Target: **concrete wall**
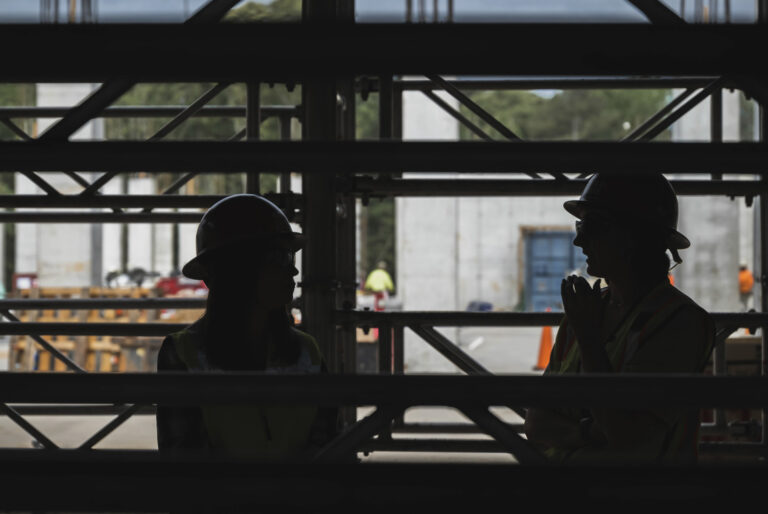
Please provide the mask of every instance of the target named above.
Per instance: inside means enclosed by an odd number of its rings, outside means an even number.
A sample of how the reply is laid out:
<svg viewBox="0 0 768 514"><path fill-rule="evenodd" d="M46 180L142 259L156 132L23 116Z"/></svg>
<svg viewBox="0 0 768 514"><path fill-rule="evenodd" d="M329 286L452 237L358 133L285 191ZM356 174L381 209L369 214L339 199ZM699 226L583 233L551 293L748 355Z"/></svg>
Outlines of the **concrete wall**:
<svg viewBox="0 0 768 514"><path fill-rule="evenodd" d="M37 272L40 286L86 286L100 280L102 272L101 243L101 225L77 224L18 224L17 229L16 272ZM71 106L78 103L93 90L94 84L38 84L37 89L37 105L42 106ZM72 179L60 173L43 173L43 177L63 194L75 194L83 190ZM71 139L103 139L103 124L100 119L85 125L73 135ZM16 194L43 194L38 188L24 177L17 175ZM41 118L38 122L38 134L42 132L56 120ZM83 173L82 177L93 181L92 174Z"/></svg>
<svg viewBox="0 0 768 514"><path fill-rule="evenodd" d="M459 308L457 276L458 264L457 233L457 198L396 198L396 249L398 262L397 271L398 296L402 299L404 310L454 310ZM459 134L457 122L422 94L418 92L404 92L403 97L403 140L458 140ZM407 370L412 372L425 371L455 371L455 367L412 332L405 330L405 358ZM451 339L456 340L456 329L439 329ZM451 105L457 106L457 101L440 91L439 94ZM420 176L415 172L406 176Z"/></svg>
<svg viewBox="0 0 768 514"><path fill-rule="evenodd" d="M683 197L679 199L680 213L679 228L692 242L691 248L680 252L684 262L674 270L676 285L706 309L716 311L728 311L739 310L737 279L739 261L744 260L748 263L752 262L753 218L752 209L745 206L743 199L733 200L726 197ZM708 141L710 137L710 105L708 99L683 117L673 126L673 139L681 141ZM739 101L736 93L723 92L723 140L733 141L739 139Z"/></svg>
<svg viewBox="0 0 768 514"><path fill-rule="evenodd" d="M153 252L154 248L153 239L153 225L148 223L136 224L128 224L128 255L127 266L128 270L139 268L149 271L153 271ZM150 176L144 177L130 177L128 181L128 193L132 195L150 195L156 193L156 183L154 178Z"/></svg>

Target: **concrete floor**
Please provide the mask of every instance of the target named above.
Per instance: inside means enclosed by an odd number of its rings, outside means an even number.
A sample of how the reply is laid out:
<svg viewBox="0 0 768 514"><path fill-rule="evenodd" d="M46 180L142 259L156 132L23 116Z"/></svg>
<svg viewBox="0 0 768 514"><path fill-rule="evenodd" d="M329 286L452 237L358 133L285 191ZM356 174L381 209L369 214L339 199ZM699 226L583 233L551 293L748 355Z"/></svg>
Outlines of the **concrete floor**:
<svg viewBox="0 0 768 514"><path fill-rule="evenodd" d="M495 373L534 374L532 368L537 358L541 328L481 328L463 329L460 340L460 346L482 364ZM27 416L28 420L55 443L64 448L76 448L108 422L112 418L104 416L55 417ZM96 449L153 449L157 447L154 416L134 416L97 445ZM376 452L366 456L360 455L364 462L418 461L423 462L514 462L511 456L505 454L386 452ZM406 412L406 422L470 422L455 410L441 408L414 408ZM0 417L0 448L32 448L32 438L6 417ZM521 420L508 409L494 409L495 413L509 423ZM438 438L479 439L488 437L472 434L439 434ZM414 434L400 435L396 433L395 437L417 438L426 436ZM361 408L358 412L359 417L366 415L371 409Z"/></svg>

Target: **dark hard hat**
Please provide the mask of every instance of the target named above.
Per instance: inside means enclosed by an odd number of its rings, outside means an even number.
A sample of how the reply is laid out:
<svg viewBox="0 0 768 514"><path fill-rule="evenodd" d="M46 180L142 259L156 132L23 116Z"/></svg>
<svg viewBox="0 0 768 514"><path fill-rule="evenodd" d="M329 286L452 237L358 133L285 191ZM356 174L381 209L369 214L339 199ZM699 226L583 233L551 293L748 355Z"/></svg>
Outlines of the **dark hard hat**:
<svg viewBox="0 0 768 514"><path fill-rule="evenodd" d="M566 201L563 208L581 220L589 211L599 211L625 222L635 223L665 232L667 248L674 250L690 247L690 242L684 235L677 231L678 211L677 197L669 181L660 173L646 174L631 173L627 174L594 174L585 187L579 200Z"/></svg>
<svg viewBox="0 0 768 514"><path fill-rule="evenodd" d="M189 278L203 280L207 274L204 262L207 257L223 248L235 245L247 245L258 250L282 247L295 251L303 246L304 238L300 233L293 232L286 216L276 205L263 197L251 194L235 194L222 199L209 208L202 218L197 230L196 239L197 256L185 264L182 270L183 274Z"/></svg>

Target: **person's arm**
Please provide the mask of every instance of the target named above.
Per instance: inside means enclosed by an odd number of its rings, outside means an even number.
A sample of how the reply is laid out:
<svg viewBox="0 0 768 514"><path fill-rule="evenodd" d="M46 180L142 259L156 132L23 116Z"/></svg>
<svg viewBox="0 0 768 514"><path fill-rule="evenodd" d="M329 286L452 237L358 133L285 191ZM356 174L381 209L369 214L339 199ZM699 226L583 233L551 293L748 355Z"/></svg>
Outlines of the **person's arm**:
<svg viewBox="0 0 768 514"><path fill-rule="evenodd" d="M177 449L203 449L208 448L208 437L204 425L200 408L196 406L167 406L158 404L156 418L158 448L162 450ZM187 371L186 367L177 355L172 339L168 337L164 340L159 352L157 364L158 372L171 371Z"/></svg>
<svg viewBox="0 0 768 514"><path fill-rule="evenodd" d="M524 431L529 441L540 447L552 447L564 449L575 449L587 445L587 441L582 437L581 428L579 422L571 419L553 410L547 409L527 409L524 425Z"/></svg>

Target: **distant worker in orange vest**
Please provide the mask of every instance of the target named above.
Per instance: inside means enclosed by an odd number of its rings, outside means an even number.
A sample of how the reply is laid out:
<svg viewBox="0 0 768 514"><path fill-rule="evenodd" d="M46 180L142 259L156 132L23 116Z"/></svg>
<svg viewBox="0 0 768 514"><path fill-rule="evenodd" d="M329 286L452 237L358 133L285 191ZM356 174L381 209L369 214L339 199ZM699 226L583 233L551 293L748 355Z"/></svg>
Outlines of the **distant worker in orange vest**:
<svg viewBox="0 0 768 514"><path fill-rule="evenodd" d="M587 258L587 274L605 279L607 287L602 289L599 281L592 288L583 277L570 276L562 281L561 290L565 316L559 328L545 375L593 373L702 373L714 344L715 329L711 316L692 300L670 284L668 249L677 264L681 262L678 250L690 246L688 239L677 230L677 198L667 179L660 174L595 174L588 182L579 200L565 202L565 209L578 218L574 245L582 248ZM688 408L634 408L629 402L625 408L600 408L592 406L585 397L583 407L559 408L532 408L527 411L524 429L528 439L556 464L691 464L697 461L699 410Z"/></svg>
<svg viewBox="0 0 768 514"><path fill-rule="evenodd" d="M748 268L746 264L742 263L739 268L738 280L739 286L740 300L744 311L749 310L749 303L753 294L754 278L752 273Z"/></svg>

